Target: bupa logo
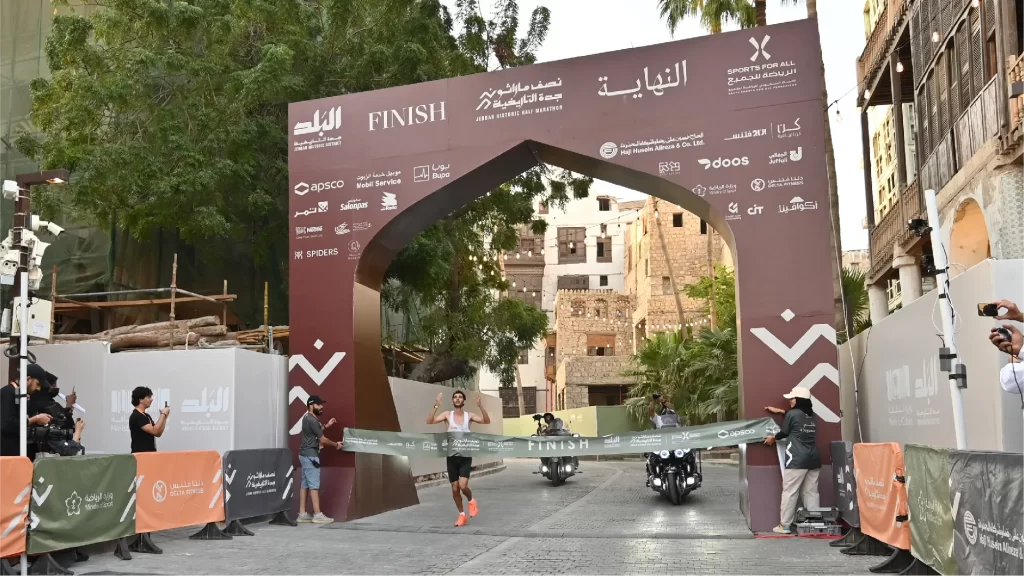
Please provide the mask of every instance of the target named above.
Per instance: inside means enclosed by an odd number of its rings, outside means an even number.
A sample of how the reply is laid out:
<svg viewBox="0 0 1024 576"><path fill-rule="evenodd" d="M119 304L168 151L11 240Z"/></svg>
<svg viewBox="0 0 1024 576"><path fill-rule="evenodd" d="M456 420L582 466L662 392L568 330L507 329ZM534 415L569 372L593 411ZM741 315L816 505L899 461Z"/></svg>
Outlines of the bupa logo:
<svg viewBox="0 0 1024 576"><path fill-rule="evenodd" d="M706 159L699 159L698 163L703 166L705 170L713 168L715 169L724 168L736 167L749 165L749 158L745 156L744 157L724 158L720 157L714 160Z"/></svg>
<svg viewBox="0 0 1024 576"><path fill-rule="evenodd" d="M296 195L303 196L309 192L310 187L307 183L301 182L294 187L294 191Z"/></svg>
<svg viewBox="0 0 1024 576"><path fill-rule="evenodd" d="M750 58L750 62L756 62L759 56L763 56L766 61L771 59L771 55L767 52L765 48L770 39L770 35L765 35L760 43L753 37L749 38L749 42L753 46L755 50L753 54Z"/></svg>

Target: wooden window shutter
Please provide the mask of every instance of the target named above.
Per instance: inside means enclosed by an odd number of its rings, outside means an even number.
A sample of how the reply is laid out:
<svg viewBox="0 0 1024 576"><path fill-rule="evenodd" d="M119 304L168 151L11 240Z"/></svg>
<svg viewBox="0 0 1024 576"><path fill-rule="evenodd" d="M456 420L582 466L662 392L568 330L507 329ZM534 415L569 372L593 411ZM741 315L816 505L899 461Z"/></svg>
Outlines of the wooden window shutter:
<svg viewBox="0 0 1024 576"><path fill-rule="evenodd" d="M984 84L983 53L984 45L980 28L980 15L978 10L972 10L971 35L971 69L972 83L971 102L979 94Z"/></svg>
<svg viewBox="0 0 1024 576"><path fill-rule="evenodd" d="M940 138L945 136L948 132L950 127L949 116L946 71L946 61L947 53L941 53L935 67L935 79L937 95L938 121Z"/></svg>
<svg viewBox="0 0 1024 576"><path fill-rule="evenodd" d="M948 86L948 97L951 116L950 123L954 126L961 113L960 100L960 86L959 81L958 58L954 36L954 42L949 43L945 59L945 67Z"/></svg>
<svg viewBox="0 0 1024 576"><path fill-rule="evenodd" d="M962 110L966 110L971 102L972 86L971 63L969 36L970 24L961 24L957 31L955 39L958 61L959 75L960 105Z"/></svg>

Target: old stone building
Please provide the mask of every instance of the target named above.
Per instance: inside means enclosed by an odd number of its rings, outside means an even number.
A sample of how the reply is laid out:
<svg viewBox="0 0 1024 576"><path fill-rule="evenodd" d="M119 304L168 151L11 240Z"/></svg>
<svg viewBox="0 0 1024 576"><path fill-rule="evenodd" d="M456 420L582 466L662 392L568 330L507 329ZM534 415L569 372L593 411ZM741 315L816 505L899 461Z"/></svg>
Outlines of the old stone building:
<svg viewBox="0 0 1024 576"><path fill-rule="evenodd" d="M702 277L708 275L714 263L723 263L731 266L732 259L723 240L706 222L676 205L654 198L648 198L641 211L639 218L627 228L625 236L626 254L626 293L634 297L636 304L632 317L636 337L641 338L658 332L678 329L682 324L697 325L705 324L709 321L707 301L695 301L680 292L685 285L695 283ZM679 306L683 309L683 321L680 321Z"/></svg>
<svg viewBox="0 0 1024 576"><path fill-rule="evenodd" d="M632 315L635 301L631 296L617 293L611 290L559 290L555 298L554 337L549 337L548 354L552 356L555 369L555 409L575 408L593 405L620 405L631 381L621 374L628 366L629 355L633 353Z"/></svg>

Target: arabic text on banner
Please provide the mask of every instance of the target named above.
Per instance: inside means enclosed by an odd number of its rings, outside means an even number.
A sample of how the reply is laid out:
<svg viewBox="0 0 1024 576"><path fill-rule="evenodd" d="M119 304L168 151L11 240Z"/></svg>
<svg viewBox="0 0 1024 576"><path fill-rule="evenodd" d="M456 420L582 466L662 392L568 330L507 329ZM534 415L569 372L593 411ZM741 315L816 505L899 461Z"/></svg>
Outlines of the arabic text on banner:
<svg viewBox="0 0 1024 576"><path fill-rule="evenodd" d="M348 451L410 457L444 457L450 455L460 455L470 457L522 457L577 456L627 454L682 449L706 449L761 441L768 435L777 431L778 427L770 418L728 422L686 427L669 428L601 437L550 436L518 437L483 434L446 432L429 434L376 431L345 428L343 450Z"/></svg>
<svg viewBox="0 0 1024 576"><path fill-rule="evenodd" d="M221 456L215 451L177 451L173 452L156 452L135 454L138 464L138 499L137 532L144 533L216 522L225 520L222 493Z"/></svg>

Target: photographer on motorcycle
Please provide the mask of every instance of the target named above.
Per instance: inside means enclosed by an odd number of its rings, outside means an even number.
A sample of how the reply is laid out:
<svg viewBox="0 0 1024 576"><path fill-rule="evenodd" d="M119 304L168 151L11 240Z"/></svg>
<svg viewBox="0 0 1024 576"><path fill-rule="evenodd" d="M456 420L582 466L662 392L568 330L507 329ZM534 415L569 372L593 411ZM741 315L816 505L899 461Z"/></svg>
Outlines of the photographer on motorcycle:
<svg viewBox="0 0 1024 576"><path fill-rule="evenodd" d="M566 430L563 420L554 416L552 413L548 412L543 415L543 420L546 425L546 427L542 433L544 435L555 434L559 430ZM577 457L573 457L573 466L578 472L579 468L579 462Z"/></svg>
<svg viewBox="0 0 1024 576"><path fill-rule="evenodd" d="M649 414L650 420L656 429L660 429L664 427L678 427L681 423L678 415L672 406L670 401L660 394L655 393L649 409ZM646 457L647 476L650 478L655 469L651 462L656 455L650 452Z"/></svg>

